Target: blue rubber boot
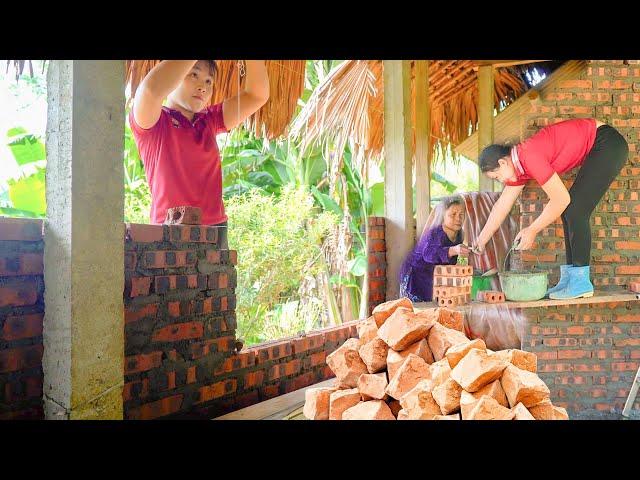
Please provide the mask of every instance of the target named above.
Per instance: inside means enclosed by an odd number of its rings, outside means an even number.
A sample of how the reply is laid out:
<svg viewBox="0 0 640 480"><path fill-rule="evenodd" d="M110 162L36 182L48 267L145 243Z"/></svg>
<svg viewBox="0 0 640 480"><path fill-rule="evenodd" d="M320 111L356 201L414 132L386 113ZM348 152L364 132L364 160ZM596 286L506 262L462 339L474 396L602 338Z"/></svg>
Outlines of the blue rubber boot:
<svg viewBox="0 0 640 480"><path fill-rule="evenodd" d="M575 266L568 271L569 276L568 285L563 290L550 294L550 299L558 300L565 299L572 299L592 297L594 292L594 288L590 280L590 266Z"/></svg>
<svg viewBox="0 0 640 480"><path fill-rule="evenodd" d="M568 272L574 265L560 265L560 279L557 285L553 287L548 289L545 295L545 298L551 294L562 290L568 285L568 281L569 277Z"/></svg>

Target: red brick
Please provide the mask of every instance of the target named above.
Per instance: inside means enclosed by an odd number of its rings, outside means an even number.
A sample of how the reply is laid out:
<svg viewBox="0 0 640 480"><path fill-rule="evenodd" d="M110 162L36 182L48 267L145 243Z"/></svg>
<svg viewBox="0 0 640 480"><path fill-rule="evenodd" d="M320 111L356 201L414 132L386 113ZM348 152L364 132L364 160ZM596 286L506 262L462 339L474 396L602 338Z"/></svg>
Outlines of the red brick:
<svg viewBox="0 0 640 480"><path fill-rule="evenodd" d="M152 279L152 277L131 277L130 281L130 290L129 297L145 296L149 295Z"/></svg>
<svg viewBox="0 0 640 480"><path fill-rule="evenodd" d="M187 373L187 381L186 379L187 384L195 383L196 381L196 366L192 366L188 368Z"/></svg>
<svg viewBox="0 0 640 480"><path fill-rule="evenodd" d="M616 267L615 272L619 275L640 275L640 265L623 265Z"/></svg>
<svg viewBox="0 0 640 480"><path fill-rule="evenodd" d="M134 252L125 252L124 255L124 260L125 270L135 270L136 264L137 264L136 257L136 253Z"/></svg>
<svg viewBox="0 0 640 480"><path fill-rule="evenodd" d="M158 303L145 305L133 311L132 306L125 306L125 323L129 323L137 321L143 318L150 317L155 317L157 313L158 309Z"/></svg>
<svg viewBox="0 0 640 480"><path fill-rule="evenodd" d="M24 253L22 254L4 258L0 258L0 276L13 276L36 275L43 275L43 253Z"/></svg>
<svg viewBox="0 0 640 480"><path fill-rule="evenodd" d="M200 338L204 335L204 330L202 322L185 322L187 323L172 324L155 331L152 338L152 342L170 342Z"/></svg>
<svg viewBox="0 0 640 480"><path fill-rule="evenodd" d="M124 384L123 393L123 401L125 402L129 401L133 399L139 399L147 397L149 393L149 379L144 379L140 381L136 381L128 382ZM135 397L133 394L133 385L142 385L139 392Z"/></svg>
<svg viewBox="0 0 640 480"><path fill-rule="evenodd" d="M43 312L34 314L18 316L14 315L10 315L6 318L3 329L0 333L0 340L11 341L26 338L34 337L42 335L43 325Z"/></svg>
<svg viewBox="0 0 640 480"><path fill-rule="evenodd" d="M205 243L216 243L218 240L218 231L217 227L182 225L171 225L169 228L169 240L173 242Z"/></svg>
<svg viewBox="0 0 640 480"><path fill-rule="evenodd" d="M611 370L616 371L637 371L638 367L638 363L634 362L613 362L615 363L611 363Z"/></svg>
<svg viewBox="0 0 640 480"><path fill-rule="evenodd" d="M161 417L175 413L179 411L182 405L183 395L181 394L168 397L130 409L126 418L132 420L147 420Z"/></svg>
<svg viewBox="0 0 640 480"><path fill-rule="evenodd" d="M292 353L297 355L298 354L310 350L322 347L324 344L324 340L323 335L320 331L319 333L314 333L308 334L304 337L295 339L291 342L292 346Z"/></svg>
<svg viewBox="0 0 640 480"><path fill-rule="evenodd" d="M159 242L163 241L164 229L163 225L156 225L134 224L127 223L126 228L127 238L136 243L144 243Z"/></svg>
<svg viewBox="0 0 640 480"><path fill-rule="evenodd" d="M237 251L235 250L229 250L229 260L230 264L235 265L237 265L238 262L237 257Z"/></svg>
<svg viewBox="0 0 640 480"><path fill-rule="evenodd" d="M559 85L559 89L592 89L594 83L590 80L563 80Z"/></svg>
<svg viewBox="0 0 640 480"><path fill-rule="evenodd" d="M206 261L210 263L217 264L221 263L221 251L219 250L207 250L206 253Z"/></svg>
<svg viewBox="0 0 640 480"><path fill-rule="evenodd" d="M623 315L621 314L615 315L613 316L613 320L614 322L623 323L635 323L640 322L640 313L635 313L637 314L627 314Z"/></svg>
<svg viewBox="0 0 640 480"><path fill-rule="evenodd" d="M180 304L179 300L174 302L169 302L167 303L168 313L170 317L179 317L180 315Z"/></svg>
<svg viewBox="0 0 640 480"><path fill-rule="evenodd" d="M190 345L191 353L191 359L197 359L205 356L212 352L227 352L235 350L235 337L228 336L198 342L194 342Z"/></svg>
<svg viewBox="0 0 640 480"><path fill-rule="evenodd" d="M178 225L200 225L202 222L202 211L199 207L187 206L178 206L167 209L165 224Z"/></svg>
<svg viewBox="0 0 640 480"><path fill-rule="evenodd" d="M43 221L38 219L26 219L18 218L0 217L0 240L19 241L37 241L42 240L43 234Z"/></svg>
<svg viewBox="0 0 640 480"><path fill-rule="evenodd" d="M218 382L211 385L202 387L198 390L200 395L199 399L196 403L201 403L213 400L228 394L234 393L237 388L237 379L229 379L222 381Z"/></svg>
<svg viewBox="0 0 640 480"><path fill-rule="evenodd" d="M255 351L256 359L256 363L261 363L272 360L275 360L289 356L293 354L291 340L286 340L274 344L270 344L254 347L249 350Z"/></svg>
<svg viewBox="0 0 640 480"><path fill-rule="evenodd" d="M628 338L624 339L614 339L613 342L615 346L640 346L640 338Z"/></svg>
<svg viewBox="0 0 640 480"><path fill-rule="evenodd" d="M503 292L495 291L478 291L477 298L480 301L487 303L505 303L505 297Z"/></svg>
<svg viewBox="0 0 640 480"><path fill-rule="evenodd" d="M125 375L128 375L160 367L161 366L163 351L156 351L151 353L128 356L125 359Z"/></svg>
<svg viewBox="0 0 640 480"><path fill-rule="evenodd" d="M16 403L28 399L42 396L43 379L41 375L36 377L30 377L24 378L15 382L8 382L5 386L5 390L4 403L9 403L7 404ZM22 386L16 384L19 382L22 383Z"/></svg>
<svg viewBox="0 0 640 480"><path fill-rule="evenodd" d="M313 367L324 364L326 361L326 355L327 355L325 351L321 351L316 353L315 353L310 356L311 360L311 366Z"/></svg>
<svg viewBox="0 0 640 480"><path fill-rule="evenodd" d="M40 344L31 346L8 349L0 351L0 373L12 372L41 366L43 350L43 345Z"/></svg>
<svg viewBox="0 0 640 480"><path fill-rule="evenodd" d="M244 375L244 388L247 389L255 387L260 385L263 383L265 375L264 371L258 370L259 371L250 372Z"/></svg>
<svg viewBox="0 0 640 480"><path fill-rule="evenodd" d="M12 278L10 277L5 279L0 285L0 307L13 306L26 306L35 304L38 299L37 283L35 277L26 277Z"/></svg>

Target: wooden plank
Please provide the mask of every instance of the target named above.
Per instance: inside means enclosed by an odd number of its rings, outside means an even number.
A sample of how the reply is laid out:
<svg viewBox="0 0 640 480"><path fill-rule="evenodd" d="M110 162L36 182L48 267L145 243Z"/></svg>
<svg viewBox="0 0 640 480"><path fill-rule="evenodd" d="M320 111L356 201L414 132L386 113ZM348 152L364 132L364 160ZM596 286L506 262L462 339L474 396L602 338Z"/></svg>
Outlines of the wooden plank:
<svg viewBox="0 0 640 480"><path fill-rule="evenodd" d="M593 304L615 302L638 302L640 299L638 294L623 291L619 292L602 292L595 292L594 297L576 299L562 300L556 300L546 299L528 302L523 302L507 301L503 303L493 304L488 304L481 302L474 301L470 304L456 307L449 307L450 309L467 311L473 307L477 307L483 305L494 305L500 308L510 309L517 308L526 308L547 307L568 305ZM432 302L419 302L414 304L414 309L419 310L434 308L438 305Z"/></svg>
<svg viewBox="0 0 640 480"><path fill-rule="evenodd" d="M493 143L493 124L494 102L494 66L480 66L478 73L479 90L478 103L478 156L483 148ZM479 191L494 191L494 181L483 175L478 166L479 176Z"/></svg>
<svg viewBox="0 0 640 480"><path fill-rule="evenodd" d="M397 298L399 294L399 283L397 279L402 262L414 244L412 196L412 182L411 147L412 141L410 91L410 60L383 60L384 106L385 200L385 237L387 249L387 300Z"/></svg>
<svg viewBox="0 0 640 480"><path fill-rule="evenodd" d="M273 398L215 418L212 420L250 420L273 419L281 419L292 412L304 405L305 397L305 392L308 388L329 387L333 386L334 378Z"/></svg>
<svg viewBox="0 0 640 480"><path fill-rule="evenodd" d="M429 96L429 60L416 60L415 65L416 72L415 81L415 120L416 150L415 154L416 172L416 237L419 238L427 221L431 209L430 205L431 153L430 143L431 125L430 119L431 115L431 108Z"/></svg>
<svg viewBox="0 0 640 480"><path fill-rule="evenodd" d="M496 68L513 66L530 64L535 63L544 62L550 60L477 60L472 62L479 66L488 66L490 65Z"/></svg>

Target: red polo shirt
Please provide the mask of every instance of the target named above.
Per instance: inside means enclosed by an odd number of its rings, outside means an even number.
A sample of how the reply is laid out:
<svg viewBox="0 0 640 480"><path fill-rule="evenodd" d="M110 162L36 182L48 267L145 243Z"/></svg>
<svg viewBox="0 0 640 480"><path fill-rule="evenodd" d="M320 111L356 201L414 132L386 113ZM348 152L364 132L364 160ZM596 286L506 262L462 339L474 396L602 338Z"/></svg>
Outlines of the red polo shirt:
<svg viewBox="0 0 640 480"><path fill-rule="evenodd" d="M596 120L592 118L586 119L574 119L561 122L545 127L525 141L515 146L512 150L512 158L518 179L514 182L505 181L506 185L514 186L523 185L529 180L534 179L542 186L556 173L561 174L582 164L586 156L594 144L596 133Z"/></svg>
<svg viewBox="0 0 640 480"><path fill-rule="evenodd" d="M215 136L227 130L223 122L222 102L195 114L193 123L178 111L163 106L161 115L157 123L149 129L144 129L137 125L132 111L129 117L130 124L144 167L152 196L150 222L158 224L164 223L168 208L179 206L192 206L202 208L202 224L211 225L227 221L222 198L222 172L219 152Z"/></svg>

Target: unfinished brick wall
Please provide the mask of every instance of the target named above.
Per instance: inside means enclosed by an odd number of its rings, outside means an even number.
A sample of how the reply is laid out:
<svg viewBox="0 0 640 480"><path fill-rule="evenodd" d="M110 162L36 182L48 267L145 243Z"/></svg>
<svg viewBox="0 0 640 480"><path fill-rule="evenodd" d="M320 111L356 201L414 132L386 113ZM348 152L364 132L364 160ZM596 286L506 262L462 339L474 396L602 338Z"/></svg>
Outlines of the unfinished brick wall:
<svg viewBox="0 0 640 480"><path fill-rule="evenodd" d="M556 89L541 96L540 100L523 119L522 130L527 138L544 126L570 118L583 117L594 117L617 128L626 139L630 150L628 163L599 204L591 217L592 233L592 279L597 289L608 289L626 285L640 275L640 197L640 157L638 153L638 136L640 132L640 61L595 61L590 61L579 79L563 81ZM525 265L536 265L536 258L544 268L563 264L565 260L562 223L559 219L539 234L535 249L523 255ZM528 226L541 212L547 201L547 196L535 182L529 182L519 200L521 228ZM568 187L573 183L578 168L562 177ZM550 282L556 283L560 272L556 268L550 278Z"/></svg>
<svg viewBox="0 0 640 480"><path fill-rule="evenodd" d="M370 316L373 309L379 304L385 302L386 298L386 253L385 230L385 221L384 217L368 217L368 223L369 233L366 240L367 244L368 268L368 285L369 289L368 300L368 310Z"/></svg>
<svg viewBox="0 0 640 480"><path fill-rule="evenodd" d="M41 220L21 219L13 219L0 217L0 419L43 419L42 388L43 380L42 361L43 345L42 334L44 309L43 254L44 246Z"/></svg>
<svg viewBox="0 0 640 480"><path fill-rule="evenodd" d="M147 419L163 417L211 418L318 382L334 376L325 363L326 356L351 336L357 336L354 323L253 347L236 353L236 339L235 294L237 253L232 250L220 250L217 245L218 233L216 227L179 225L172 226L128 225L125 246L125 385L123 394L125 419Z"/></svg>
<svg viewBox="0 0 640 480"><path fill-rule="evenodd" d="M619 418L640 363L640 301L572 305L529 309L523 309L529 322L523 340L523 349L536 353L538 360L538 375L550 387L552 404L566 408L571 418ZM640 396L634 404L634 414L640 413Z"/></svg>

